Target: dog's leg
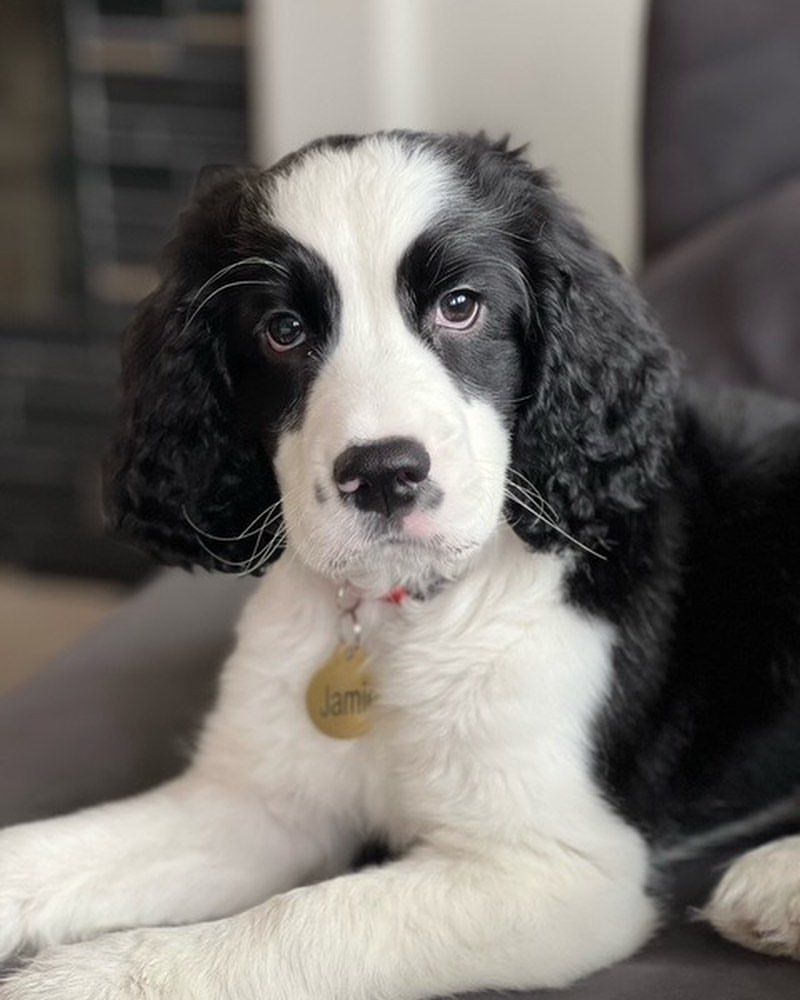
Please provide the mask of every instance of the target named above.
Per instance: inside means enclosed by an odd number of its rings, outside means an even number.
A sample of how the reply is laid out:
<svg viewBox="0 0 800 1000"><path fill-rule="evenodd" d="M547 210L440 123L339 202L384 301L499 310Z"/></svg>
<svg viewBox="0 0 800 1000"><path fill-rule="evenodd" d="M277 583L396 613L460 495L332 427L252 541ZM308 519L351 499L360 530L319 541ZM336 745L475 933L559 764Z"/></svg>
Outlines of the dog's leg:
<svg viewBox="0 0 800 1000"><path fill-rule="evenodd" d="M233 918L191 927L129 932L47 952L0 990L0 1000L181 1000L212 1000L224 996L278 1000L412 1000L485 987L558 987L633 952L653 930L654 910L633 873L613 876L598 862L557 843L542 843L523 850L451 840L446 844L421 846L397 862L292 891Z"/></svg>
<svg viewBox="0 0 800 1000"><path fill-rule="evenodd" d="M0 830L0 959L18 950L84 938L109 930L145 925L187 923L228 915L302 883L346 871L363 828L363 774L372 752L357 742L333 741L314 730L305 711L303 693L309 677L335 645L337 616L333 600L295 565L275 565L245 614L238 645L223 673L219 702L205 726L193 764L185 775L155 790L121 802L91 808L70 816Z"/></svg>
<svg viewBox="0 0 800 1000"><path fill-rule="evenodd" d="M279 823L252 791L223 786L191 773L153 791L122 802L97 807L66 817L12 827L0 833L0 958L22 947L34 947L91 936L106 930L148 924L190 922L233 913L321 873L329 875L334 845L327 853L321 843L308 834Z"/></svg>
<svg viewBox="0 0 800 1000"><path fill-rule="evenodd" d="M703 914L724 937L753 950L800 960L800 834L768 843L746 853L731 865L716 888Z"/></svg>

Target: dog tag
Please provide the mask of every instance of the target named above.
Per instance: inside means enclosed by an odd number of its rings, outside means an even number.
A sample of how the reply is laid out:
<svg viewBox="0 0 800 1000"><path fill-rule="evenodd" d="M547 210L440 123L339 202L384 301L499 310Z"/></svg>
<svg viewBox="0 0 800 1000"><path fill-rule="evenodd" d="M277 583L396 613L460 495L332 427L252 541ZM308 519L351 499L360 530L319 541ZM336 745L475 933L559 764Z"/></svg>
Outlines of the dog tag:
<svg viewBox="0 0 800 1000"><path fill-rule="evenodd" d="M329 659L314 675L307 690L306 701L308 714L316 727L327 736L338 739L356 739L369 732L371 725L368 711L374 697L372 681L367 668L367 657L363 650L356 646L340 644Z"/></svg>

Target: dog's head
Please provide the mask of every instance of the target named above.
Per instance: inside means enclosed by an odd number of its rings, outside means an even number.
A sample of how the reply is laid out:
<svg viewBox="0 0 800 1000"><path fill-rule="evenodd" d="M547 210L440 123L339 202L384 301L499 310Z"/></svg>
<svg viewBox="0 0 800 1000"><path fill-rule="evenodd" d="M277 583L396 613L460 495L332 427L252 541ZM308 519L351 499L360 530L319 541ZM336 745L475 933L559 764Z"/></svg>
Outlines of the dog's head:
<svg viewBox="0 0 800 1000"><path fill-rule="evenodd" d="M606 554L613 547L614 524L647 504L659 486L672 430L674 374L670 356L637 294L613 260L597 248L551 187L517 152L479 138L394 133L365 137L342 137L313 144L267 171L233 168L202 177L167 254L164 282L144 304L125 337L123 422L108 467L107 493L116 524L168 561L255 573L288 543L307 564L332 578L384 587L452 574L488 540L504 517L532 545L542 548L574 544Z"/></svg>

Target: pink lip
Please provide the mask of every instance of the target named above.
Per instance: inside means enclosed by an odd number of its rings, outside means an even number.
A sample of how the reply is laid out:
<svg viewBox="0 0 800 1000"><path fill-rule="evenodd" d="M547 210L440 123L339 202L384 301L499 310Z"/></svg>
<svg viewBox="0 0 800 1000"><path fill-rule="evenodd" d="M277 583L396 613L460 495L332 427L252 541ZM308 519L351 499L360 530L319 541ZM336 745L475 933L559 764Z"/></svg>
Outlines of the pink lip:
<svg viewBox="0 0 800 1000"><path fill-rule="evenodd" d="M408 535L415 538L430 538L435 532L435 524L432 518L427 514L418 511L414 511L404 517L402 521L403 530Z"/></svg>

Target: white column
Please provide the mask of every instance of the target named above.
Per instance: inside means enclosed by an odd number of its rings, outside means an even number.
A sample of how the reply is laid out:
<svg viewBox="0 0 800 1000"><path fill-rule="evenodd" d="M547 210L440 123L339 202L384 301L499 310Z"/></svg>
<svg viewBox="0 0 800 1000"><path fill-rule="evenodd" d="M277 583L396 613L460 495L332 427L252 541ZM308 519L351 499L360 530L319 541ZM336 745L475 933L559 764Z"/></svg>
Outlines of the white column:
<svg viewBox="0 0 800 1000"><path fill-rule="evenodd" d="M253 42L253 118L256 154L268 163L309 139L329 133L399 127L440 130L486 130L491 136L510 132L514 143L530 142L530 156L538 165L552 166L567 197L583 211L590 225L626 266L636 265L639 245L639 135L643 43L647 0L250 0Z"/></svg>

